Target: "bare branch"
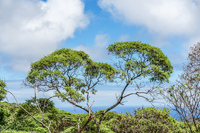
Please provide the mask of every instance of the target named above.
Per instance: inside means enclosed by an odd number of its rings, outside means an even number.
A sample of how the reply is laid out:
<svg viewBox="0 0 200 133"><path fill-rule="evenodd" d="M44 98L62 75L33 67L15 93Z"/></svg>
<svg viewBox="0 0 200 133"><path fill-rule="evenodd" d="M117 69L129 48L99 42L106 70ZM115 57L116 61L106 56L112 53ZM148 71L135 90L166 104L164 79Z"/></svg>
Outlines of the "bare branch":
<svg viewBox="0 0 200 133"><path fill-rule="evenodd" d="M31 114L29 113L31 112L29 112L19 104L17 99L13 93L11 91L7 90L6 91L11 94L14 98L18 106L22 109L30 116L36 121L39 123L48 130L49 133L51 133L50 128L50 123L48 126L45 124L44 123L42 120L40 121ZM41 112L42 114L44 113L42 112ZM36 101L37 101L37 100L36 99ZM51 121L50 122L51 124Z"/></svg>

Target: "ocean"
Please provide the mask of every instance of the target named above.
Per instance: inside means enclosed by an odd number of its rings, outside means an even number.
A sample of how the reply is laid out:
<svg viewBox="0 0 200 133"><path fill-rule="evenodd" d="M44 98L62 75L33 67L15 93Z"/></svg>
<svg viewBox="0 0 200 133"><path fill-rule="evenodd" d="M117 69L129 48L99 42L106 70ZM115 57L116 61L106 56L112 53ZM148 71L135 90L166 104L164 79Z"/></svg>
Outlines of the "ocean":
<svg viewBox="0 0 200 133"><path fill-rule="evenodd" d="M138 106L131 107L133 106L130 107L129 105L128 107L124 106L125 107L121 106L119 106L115 108L110 111L116 111L118 113L124 113L128 112L132 113L134 110L135 109L142 108ZM77 114L80 113L86 113L85 111L77 107L69 107L65 108L58 108L61 110L65 110L65 111ZM94 112L105 109L109 108L107 107L92 107L92 109ZM176 119L178 119L178 115L175 111L171 110L170 111L170 116L171 116ZM156 108L162 109L165 107L157 107Z"/></svg>

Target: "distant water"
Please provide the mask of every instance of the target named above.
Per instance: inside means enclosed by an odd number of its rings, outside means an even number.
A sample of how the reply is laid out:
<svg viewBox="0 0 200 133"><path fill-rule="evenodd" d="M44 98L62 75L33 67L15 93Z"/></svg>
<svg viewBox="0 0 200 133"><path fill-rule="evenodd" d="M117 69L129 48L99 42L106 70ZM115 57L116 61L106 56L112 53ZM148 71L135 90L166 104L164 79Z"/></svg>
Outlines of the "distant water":
<svg viewBox="0 0 200 133"><path fill-rule="evenodd" d="M134 111L134 109L138 109L140 107L135 106L133 107L127 106L129 107L124 106L124 107L122 106L118 106L120 107L117 107L110 111L116 111L118 113L123 113L130 112L130 113ZM61 110L65 110L65 111L77 114L80 113L86 113L85 111L79 108L75 107L70 107L68 108L58 108ZM94 112L97 111L109 108L107 107L92 107L92 109ZM170 114L173 118L178 119L178 116L176 112L172 110L170 110ZM162 109L165 107L157 107L156 108Z"/></svg>

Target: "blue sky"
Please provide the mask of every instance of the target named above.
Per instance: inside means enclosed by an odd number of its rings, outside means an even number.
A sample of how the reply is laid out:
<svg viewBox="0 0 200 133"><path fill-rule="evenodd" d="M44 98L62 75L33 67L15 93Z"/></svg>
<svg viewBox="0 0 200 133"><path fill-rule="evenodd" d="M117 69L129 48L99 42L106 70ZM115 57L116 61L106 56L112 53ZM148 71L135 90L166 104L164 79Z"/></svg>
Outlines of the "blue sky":
<svg viewBox="0 0 200 133"><path fill-rule="evenodd" d="M30 64L58 49L63 48L69 48L77 50L82 50L89 54L93 60L105 62L109 60L106 49L109 44L120 41L140 41L160 48L168 57L174 67L174 73L170 79L172 84L181 72L182 63L186 63L187 55L191 46L200 40L199 20L200 8L200 2L197 0L139 0L49 0L45 1L37 0L0 0L0 72L1 70L0 78L6 81L8 87L16 95L20 102L33 96L33 89L25 88L21 85L27 74L30 68ZM115 93L119 93L120 87L115 91L106 85L107 91L100 91L96 98L95 106L108 106L115 101ZM127 99L126 106L141 105L148 105L150 104L136 97ZM55 98L56 107L69 106L67 103L63 105ZM12 96L7 96L12 100L13 102ZM103 98L102 95L108 96Z"/></svg>

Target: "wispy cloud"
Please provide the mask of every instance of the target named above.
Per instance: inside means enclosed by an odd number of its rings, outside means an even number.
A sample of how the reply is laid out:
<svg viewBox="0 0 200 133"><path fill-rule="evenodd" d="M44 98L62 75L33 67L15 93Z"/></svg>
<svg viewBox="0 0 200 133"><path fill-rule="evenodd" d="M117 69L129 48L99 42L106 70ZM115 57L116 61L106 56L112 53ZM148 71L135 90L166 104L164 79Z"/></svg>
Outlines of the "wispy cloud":
<svg viewBox="0 0 200 133"><path fill-rule="evenodd" d="M128 35L121 35L118 39L118 41L121 41L119 42L124 41L128 41L129 38L130 40L130 36Z"/></svg>
<svg viewBox="0 0 200 133"><path fill-rule="evenodd" d="M84 14L84 3L80 0L49 0L45 2L38 0L4 0L0 0L0 52L5 54L10 57L12 63L10 64L11 68L15 70L19 70L27 72L30 65L30 63L55 50L56 50L60 42L70 37L73 37L73 34L77 28L84 28L89 24L89 20L86 14Z"/></svg>
<svg viewBox="0 0 200 133"><path fill-rule="evenodd" d="M105 34L99 34L97 35L96 36L94 41L94 45L92 47L88 47L83 45L80 45L74 48L76 50L80 50L84 51L88 54L89 54L90 57L95 60L103 60L108 59L108 53L106 49L109 44L109 35Z"/></svg>
<svg viewBox="0 0 200 133"><path fill-rule="evenodd" d="M116 1L110 0L99 0L98 5L103 9L111 13L115 18L120 20L126 23L146 26L149 30L160 33L164 35L173 35L180 34L189 35L197 32L198 31L197 27L200 27L199 24L199 18L197 17L199 13L200 9L199 10L200 4L198 1L194 0L195 1L187 0L167 0L169 1L163 0L156 1L154 0L140 0L142 1L134 0L114 0Z"/></svg>
<svg viewBox="0 0 200 133"><path fill-rule="evenodd" d="M162 44L167 45L170 43L165 40L169 40L169 37L182 37L186 42L180 46L182 50L182 55L187 55L189 47L194 44L198 41L200 41L200 24L199 26L200 20L199 16L200 10L200 1L196 0L158 0L160 1L154 0L122 0L124 1L118 0L99 0L98 5L104 10L108 12L112 15L114 19L122 22L129 25L136 25L141 26L147 29L152 36L153 40L152 39L153 43L156 43L156 46L161 46Z"/></svg>

